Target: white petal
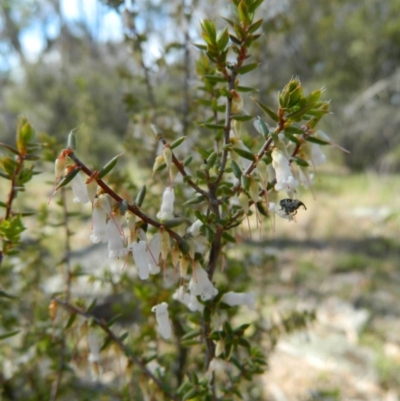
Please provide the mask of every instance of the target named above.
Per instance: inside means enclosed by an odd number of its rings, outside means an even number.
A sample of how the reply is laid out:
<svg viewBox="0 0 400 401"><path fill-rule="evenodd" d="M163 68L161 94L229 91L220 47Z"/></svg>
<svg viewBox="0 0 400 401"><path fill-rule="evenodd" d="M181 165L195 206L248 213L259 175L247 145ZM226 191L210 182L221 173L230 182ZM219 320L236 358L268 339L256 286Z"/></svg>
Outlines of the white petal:
<svg viewBox="0 0 400 401"><path fill-rule="evenodd" d="M92 220L92 233L90 238L93 243L106 242L107 240L107 226L106 222L107 214L95 201L93 209Z"/></svg>
<svg viewBox="0 0 400 401"><path fill-rule="evenodd" d="M156 314L156 319L159 327L159 331L161 335L164 339L167 339L171 337L172 333L168 312L168 304L164 302L160 303L162 304L155 305L151 310Z"/></svg>
<svg viewBox="0 0 400 401"><path fill-rule="evenodd" d="M109 258L118 258L126 256L127 251L120 233L120 229L116 220L114 219L110 219L107 224L107 238L108 242Z"/></svg>
<svg viewBox="0 0 400 401"><path fill-rule="evenodd" d="M138 242L134 241L131 245L131 247L135 264L138 270L138 274L140 279L145 280L149 278L149 267L147 255L146 250L148 244L142 240Z"/></svg>
<svg viewBox="0 0 400 401"><path fill-rule="evenodd" d="M203 301L210 300L218 294L218 291L213 285L209 279L206 271L202 267L198 265L195 269L193 273L193 277L191 279L189 283L189 288L191 295L196 296L200 296Z"/></svg>
<svg viewBox="0 0 400 401"><path fill-rule="evenodd" d="M187 233L191 234L193 237L197 237L200 233L200 229L203 225L203 223L201 220L197 220L187 229Z"/></svg>
<svg viewBox="0 0 400 401"><path fill-rule="evenodd" d="M73 200L74 204L80 202L85 203L89 202L88 191L87 193L87 188L83 180L81 175L78 173L71 182L71 187L75 197Z"/></svg>
<svg viewBox="0 0 400 401"><path fill-rule="evenodd" d="M173 213L174 203L175 197L173 188L168 187L164 190L163 195L161 207L159 213L157 213L157 218L162 221L165 221L170 219L173 218Z"/></svg>
<svg viewBox="0 0 400 401"><path fill-rule="evenodd" d="M161 248L161 238L159 233L156 233L151 240L146 250L147 254L147 258L150 271L150 274L154 275L159 273L161 269L160 268L159 263Z"/></svg>
<svg viewBox="0 0 400 401"><path fill-rule="evenodd" d="M228 292L221 297L221 301L231 306L247 305L249 309L254 310L255 304L255 293L253 292L244 293L232 292Z"/></svg>

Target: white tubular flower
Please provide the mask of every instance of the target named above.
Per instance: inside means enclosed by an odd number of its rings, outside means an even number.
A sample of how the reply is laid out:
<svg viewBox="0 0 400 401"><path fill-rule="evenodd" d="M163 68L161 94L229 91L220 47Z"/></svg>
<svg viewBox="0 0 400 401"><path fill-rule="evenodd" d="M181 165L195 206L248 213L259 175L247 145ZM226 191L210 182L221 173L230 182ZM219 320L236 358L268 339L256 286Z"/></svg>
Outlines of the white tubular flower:
<svg viewBox="0 0 400 401"><path fill-rule="evenodd" d="M75 197L73 200L74 203L78 203L80 202L85 203L89 202L88 192L87 189L86 185L83 180L81 175L78 173L71 182L71 187Z"/></svg>
<svg viewBox="0 0 400 401"><path fill-rule="evenodd" d="M87 336L88 347L89 347L90 352L88 356L88 361L91 363L95 363L100 361L100 344L98 335L93 331L90 331Z"/></svg>
<svg viewBox="0 0 400 401"><path fill-rule="evenodd" d="M110 219L107 224L107 237L109 254L109 258L117 258L124 257L127 252L124 242L121 236L117 221L114 219Z"/></svg>
<svg viewBox="0 0 400 401"><path fill-rule="evenodd" d="M279 208L276 204L271 202L270 204L269 202L269 210L275 213L280 217L286 219L290 221L293 221L294 219L294 215L292 214L286 214L286 213L283 209L279 209Z"/></svg>
<svg viewBox="0 0 400 401"><path fill-rule="evenodd" d="M206 271L199 265L197 265L193 273L193 277L191 279L189 283L189 288L191 295L195 297L200 296L203 301L210 300L218 294L218 291L213 285L209 279Z"/></svg>
<svg viewBox="0 0 400 401"><path fill-rule="evenodd" d="M164 190L163 194L161 207L159 213L157 213L157 218L161 221L165 221L170 219L173 218L173 210L175 197L173 188L168 187Z"/></svg>
<svg viewBox="0 0 400 401"><path fill-rule="evenodd" d="M96 181L94 180L86 184L88 196L90 201L93 203L96 195L97 193L98 186Z"/></svg>
<svg viewBox="0 0 400 401"><path fill-rule="evenodd" d="M247 305L250 310L254 310L255 306L255 293L253 292L244 293L232 292L228 292L221 297L221 301L231 306Z"/></svg>
<svg viewBox="0 0 400 401"><path fill-rule="evenodd" d="M107 223L106 225L107 214L103 208L102 208L97 198L93 203L92 226L92 233L90 236L91 241L94 243L107 242Z"/></svg>
<svg viewBox="0 0 400 401"><path fill-rule="evenodd" d="M204 311L204 305L201 304L194 295L192 295L185 291L185 288L181 285L175 292L172 297L173 299L178 301L182 303L187 307L188 307L190 311L195 312L197 311L202 312Z"/></svg>
<svg viewBox="0 0 400 401"><path fill-rule="evenodd" d="M164 302L161 302L163 303L154 306L151 310L156 315L156 319L159 327L159 331L161 335L164 339L168 339L171 337L172 333L168 312L168 304Z"/></svg>
<svg viewBox="0 0 400 401"><path fill-rule="evenodd" d="M203 221L202 223L201 220L197 220L187 229L187 233L189 233L192 237L196 237L200 234L200 230L203 225Z"/></svg>
<svg viewBox="0 0 400 401"><path fill-rule="evenodd" d="M138 271L138 275L141 280L147 280L149 277L149 267L148 256L146 251L147 245L146 241L142 240L138 242L134 241L131 245L132 252L134 260L136 266Z"/></svg>
<svg viewBox="0 0 400 401"><path fill-rule="evenodd" d="M327 161L326 155L322 152L321 147L320 145L313 143L312 142L311 157L311 161L314 166L317 166L326 163L326 159Z"/></svg>
<svg viewBox="0 0 400 401"><path fill-rule="evenodd" d="M149 245L146 248L147 259L148 263L149 269L150 274L154 275L159 273L161 269L160 268L159 263L161 248L161 238L159 233L156 233L151 240Z"/></svg>
<svg viewBox="0 0 400 401"><path fill-rule="evenodd" d="M275 185L275 190L279 191L283 190L290 191L296 188L300 183L294 178L290 169L289 161L280 150L274 149L272 153L272 165L275 171L276 179L277 183Z"/></svg>

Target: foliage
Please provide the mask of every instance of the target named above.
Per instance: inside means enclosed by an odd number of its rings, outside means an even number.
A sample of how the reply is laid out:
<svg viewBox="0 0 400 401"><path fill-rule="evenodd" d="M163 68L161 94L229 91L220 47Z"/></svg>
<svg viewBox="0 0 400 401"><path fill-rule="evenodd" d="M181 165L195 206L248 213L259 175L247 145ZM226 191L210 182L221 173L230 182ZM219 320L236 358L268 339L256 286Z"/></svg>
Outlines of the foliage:
<svg viewBox="0 0 400 401"><path fill-rule="evenodd" d="M147 185L140 187L124 170L121 153L99 168L89 168L86 159L93 143L86 143L81 157L80 136L72 129L65 149L58 152L56 138L43 135L42 161L55 160L55 182L51 197L57 200L57 209L36 205L36 217L31 218L16 206L16 197L37 172L30 164L40 147L34 141L34 132L27 119L21 118L17 129L16 146L2 145L7 155L1 158L1 177L9 184L8 194L1 205L5 210L0 226L3 262L0 273L5 290L0 293L2 306L1 341L3 372L0 377L5 397L12 399L80 399L109 397L119 399L221 400L260 399L254 384L267 365L268 357L280 335L304 328L316 318L312 311L293 311L272 324L266 320L261 307L255 308L255 294L252 290L252 260L236 261L229 253L244 234L243 222L262 230L262 225L278 217L276 224L294 220L301 202L292 202L300 183L307 188L313 183L309 168L326 161L320 147L335 145L326 134L316 128L321 119L329 113L329 102L322 100L323 88L306 93L298 77L292 77L278 94L277 108L255 98L256 88L241 85L242 77L253 75L259 66L250 52L259 39L263 21L256 18L261 0L234 0L232 4L232 14L221 30L212 19L204 19L201 25L202 42L196 45L201 51L196 67L199 85L196 94L190 93L188 85L184 86L185 102L195 98L197 110L185 109L192 121L185 120L180 130L169 124L167 115L179 120L175 110L160 110L151 100L157 93L151 81L143 57L141 61L152 109L147 112L154 136L150 138L142 132L126 141L127 154L139 151L139 164ZM97 268L90 270L72 260L74 236L86 226L92 228L91 239L94 244L107 242L110 260L117 260L117 272L109 263L104 273ZM85 217L85 212L70 206L68 192L72 188L75 202L92 204L92 219ZM96 288L107 288L112 307L102 309L93 293ZM244 97L251 91L257 113L248 113L244 107ZM48 281L56 267L61 268L62 280L56 284ZM106 369L120 371L107 380L101 372ZM21 243L21 234L29 222L30 235ZM137 33L132 25L127 40L136 41ZM245 306L254 311L243 316L237 306ZM140 158L154 160L152 172ZM112 300L126 294L121 303ZM90 369L95 385L88 380ZM137 268L131 266L131 255ZM144 48L138 48L140 58Z"/></svg>

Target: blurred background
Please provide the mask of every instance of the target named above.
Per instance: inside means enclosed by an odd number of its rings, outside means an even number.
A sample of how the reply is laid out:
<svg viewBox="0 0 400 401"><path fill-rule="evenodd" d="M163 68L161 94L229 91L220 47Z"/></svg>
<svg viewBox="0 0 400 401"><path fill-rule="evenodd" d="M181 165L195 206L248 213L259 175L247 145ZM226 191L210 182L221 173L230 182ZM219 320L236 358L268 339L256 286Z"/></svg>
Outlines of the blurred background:
<svg viewBox="0 0 400 401"><path fill-rule="evenodd" d="M265 0L258 15L264 19L263 34L253 51L253 57L261 63L259 71L242 84L258 88L258 93L244 94L245 108L255 110L251 95L272 106L277 106L277 92L294 76L298 75L307 91L324 86L333 114L324 119L321 127L333 141L351 153L345 153L337 148L329 149L328 164L318 167L312 191L300 190L299 197L307 206L307 211L299 211L296 223L277 222L275 232L269 232L262 240L244 240L235 256L242 261L251 260L258 278L259 292L267 295L264 300L266 314L273 317L300 306L316 308L318 320L310 331L282 337L270 359L270 368L265 377L265 400L400 400L400 172L400 0L327 0L321 1ZM101 164L123 149L133 158L127 167L152 166L156 152L150 122L158 124L171 138L182 135L202 135L195 123L201 112L195 62L201 55L194 43L200 42L199 30L201 19L230 15L228 1L192 0L148 1L90 0L1 0L0 5L0 122L1 142L13 142L17 117L23 113L45 140L63 144L69 131L77 127L80 155L92 163Z"/></svg>

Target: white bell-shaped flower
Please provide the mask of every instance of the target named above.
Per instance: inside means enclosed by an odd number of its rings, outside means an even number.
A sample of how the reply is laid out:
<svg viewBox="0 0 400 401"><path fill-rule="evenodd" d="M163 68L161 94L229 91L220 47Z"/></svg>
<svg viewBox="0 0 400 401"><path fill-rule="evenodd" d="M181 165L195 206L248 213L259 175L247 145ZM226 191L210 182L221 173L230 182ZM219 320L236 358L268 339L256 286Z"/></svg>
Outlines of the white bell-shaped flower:
<svg viewBox="0 0 400 401"><path fill-rule="evenodd" d="M78 173L73 179L71 182L71 186L74 196L75 196L73 200L74 203L78 203L80 202L85 203L89 202L89 200L88 193L86 185L83 180L81 175Z"/></svg>
<svg viewBox="0 0 400 401"><path fill-rule="evenodd" d="M200 230L203 225L203 223L202 221L197 219L187 230L187 233L192 235L192 237L196 237L200 234Z"/></svg>
<svg viewBox="0 0 400 401"><path fill-rule="evenodd" d="M92 330L88 333L87 338L88 345L90 352L88 356L88 361L91 363L99 362L100 360L100 342L97 333Z"/></svg>
<svg viewBox="0 0 400 401"><path fill-rule="evenodd" d="M200 296L203 301L210 300L218 294L218 290L214 287L211 281L209 280L207 272L199 265L197 265L193 273L193 275L189 283L190 294L195 297Z"/></svg>
<svg viewBox="0 0 400 401"><path fill-rule="evenodd" d="M242 293L234 292L228 292L221 297L221 301L229 305L230 306L234 306L247 305L250 310L254 310L255 306L255 293L253 292Z"/></svg>
<svg viewBox="0 0 400 401"><path fill-rule="evenodd" d="M292 214L287 214L283 209L278 207L275 203L271 202L270 204L269 202L269 209L270 211L275 213L276 214L280 217L286 219L290 221L293 221L294 219L294 215Z"/></svg>
<svg viewBox="0 0 400 401"><path fill-rule="evenodd" d="M311 162L314 166L318 166L325 163L327 159L325 154L322 152L321 147L321 146L315 143L312 143L311 150Z"/></svg>
<svg viewBox="0 0 400 401"><path fill-rule="evenodd" d="M161 248L161 237L159 233L156 233L153 237L150 242L146 248L147 258L150 274L154 275L159 273L161 269L160 268L159 263Z"/></svg>
<svg viewBox="0 0 400 401"><path fill-rule="evenodd" d="M198 301L196 296L192 295L188 292L186 292L184 287L180 286L175 292L172 297L173 299L178 301L184 304L190 311L195 312L197 311L202 312L204 311L204 305L203 305Z"/></svg>
<svg viewBox="0 0 400 401"><path fill-rule="evenodd" d="M173 212L175 196L174 193L174 189L170 187L167 187L164 191L163 193L162 202L160 210L157 214L157 218L161 221L165 221L173 218Z"/></svg>
<svg viewBox="0 0 400 401"><path fill-rule="evenodd" d="M125 256L127 252L125 245L120 232L120 228L116 219L111 217L107 224L107 237L109 254L109 258L120 258Z"/></svg>
<svg viewBox="0 0 400 401"><path fill-rule="evenodd" d="M92 223L92 233L90 236L91 241L94 243L107 242L107 225L106 223L107 215L106 211L102 207L97 197L93 202Z"/></svg>
<svg viewBox="0 0 400 401"><path fill-rule="evenodd" d="M272 153L272 165L275 171L276 180L275 189L277 191L285 190L286 191L291 191L299 186L299 182L293 176L292 171L291 173L289 161L281 151L275 148Z"/></svg>
<svg viewBox="0 0 400 401"><path fill-rule="evenodd" d="M165 339L169 339L171 337L172 333L168 312L168 304L165 302L163 302L159 304L154 306L151 310L155 314L161 336Z"/></svg>
<svg viewBox="0 0 400 401"><path fill-rule="evenodd" d="M149 277L149 266L148 255L146 251L147 247L147 241L141 240L138 242L134 241L131 245L132 252L135 264L137 268L139 278L146 281Z"/></svg>

